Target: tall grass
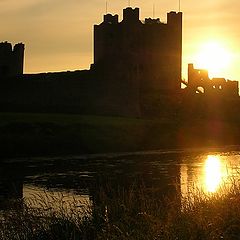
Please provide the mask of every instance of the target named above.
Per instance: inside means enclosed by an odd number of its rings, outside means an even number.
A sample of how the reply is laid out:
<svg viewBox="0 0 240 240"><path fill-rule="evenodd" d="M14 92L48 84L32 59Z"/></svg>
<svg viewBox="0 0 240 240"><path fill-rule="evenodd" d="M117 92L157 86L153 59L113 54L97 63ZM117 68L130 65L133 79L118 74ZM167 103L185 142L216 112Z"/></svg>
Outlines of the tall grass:
<svg viewBox="0 0 240 240"><path fill-rule="evenodd" d="M233 180L230 188L228 185L223 186L221 192L214 194L205 194L200 191L196 192L192 195L183 197L179 191L169 197L160 198L154 189L148 189L143 186L137 189L133 187L129 189L103 189L99 191L99 200L87 206L85 203L72 199L71 203L67 204L63 196L45 198L47 197L36 195L29 201L15 203L9 210L1 213L0 235L0 239L6 240L25 239L35 240L56 239L64 239L71 240L82 239L91 240L98 239L147 240L164 239L173 240L177 239L182 240L204 240L223 239L232 240L240 239L240 185L237 180Z"/></svg>

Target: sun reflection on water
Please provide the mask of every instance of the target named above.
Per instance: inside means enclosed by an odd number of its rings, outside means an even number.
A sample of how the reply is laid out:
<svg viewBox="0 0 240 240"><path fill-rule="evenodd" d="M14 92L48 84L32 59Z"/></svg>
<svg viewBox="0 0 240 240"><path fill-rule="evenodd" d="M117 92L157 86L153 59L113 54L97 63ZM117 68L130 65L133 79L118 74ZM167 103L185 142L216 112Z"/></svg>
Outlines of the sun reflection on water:
<svg viewBox="0 0 240 240"><path fill-rule="evenodd" d="M223 161L219 156L209 155L206 160L204 166L204 188L205 192L212 193L217 192L217 191L220 187L226 180L228 176L228 173L227 168Z"/></svg>
<svg viewBox="0 0 240 240"><path fill-rule="evenodd" d="M183 164L181 167L181 193L184 199L196 195L200 194L198 193L209 194L218 193L222 194L232 185L231 179L240 175L235 173L237 173L239 168L232 168L238 163L232 157L231 159L228 157L219 155L211 155L203 156L202 161L191 164Z"/></svg>

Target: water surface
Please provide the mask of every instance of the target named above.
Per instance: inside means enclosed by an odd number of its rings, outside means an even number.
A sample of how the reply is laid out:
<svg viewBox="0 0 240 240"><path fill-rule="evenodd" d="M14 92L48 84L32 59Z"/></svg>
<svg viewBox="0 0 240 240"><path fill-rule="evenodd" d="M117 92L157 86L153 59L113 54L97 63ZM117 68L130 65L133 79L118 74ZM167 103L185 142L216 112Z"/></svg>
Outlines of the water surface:
<svg viewBox="0 0 240 240"><path fill-rule="evenodd" d="M27 200L34 196L40 196L45 195L44 201L50 201L51 196L58 196L63 197L68 203L73 198L88 204L97 204L100 199L100 195L101 191L112 192L122 189L127 189L139 187L143 187L147 189L153 189L158 192L158 197L174 197L179 190L184 198L194 191L201 191L207 194L212 194L220 191L224 191L222 186L226 187L230 187L233 183L239 179L240 153L238 146L231 149L222 149L218 150L210 149L193 150L157 151L117 154L88 155L48 158L27 158L7 160L1 166L0 189L1 189L0 198L1 202L7 199L18 198L23 198ZM3 203L1 208L6 207Z"/></svg>

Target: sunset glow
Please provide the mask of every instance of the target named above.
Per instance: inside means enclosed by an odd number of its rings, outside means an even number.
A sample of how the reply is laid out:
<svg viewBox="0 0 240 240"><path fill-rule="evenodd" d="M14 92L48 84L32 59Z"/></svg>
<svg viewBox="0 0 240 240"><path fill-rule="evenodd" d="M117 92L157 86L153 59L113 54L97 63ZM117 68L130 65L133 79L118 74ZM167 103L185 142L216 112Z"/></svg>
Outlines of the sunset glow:
<svg viewBox="0 0 240 240"><path fill-rule="evenodd" d="M206 69L209 71L209 76L212 77L225 77L226 72L229 72L231 66L232 60L232 55L229 49L221 43L216 41L208 41L210 42L203 43L200 48L198 53L196 54L195 59L196 66L199 68Z"/></svg>
<svg viewBox="0 0 240 240"><path fill-rule="evenodd" d="M13 43L22 42L26 44L25 73L70 70L88 68L93 61L92 35L93 25L98 23L102 20L102 16L106 11L105 1L98 1L96 0L83 2L74 0L69 1L43 0L27 0L19 1L10 0L6 1L0 1L0 11L1 41L8 41ZM194 1L186 2L182 2L181 7L184 21L183 30L183 77L187 78L187 63L194 63L196 67L201 67L208 68L211 74L217 75L234 80L239 80L240 71L238 67L240 59L234 60L234 67L230 66L224 62L220 62L221 66L217 67L216 61L212 62L213 57L209 58L208 51L210 38L222 42L224 37L234 50L234 55L240 56L240 51L239 42L240 38L239 27L239 15L238 11L240 3L232 0L214 1L203 0L196 5ZM164 1L166 2L155 3L155 17L159 17L162 21L166 21L166 13L170 11L178 11L179 8L178 1ZM141 11L141 19L152 17L152 4L147 1L131 1L132 7L140 7ZM122 15L122 9L127 7L128 1L110 1L108 5L108 11L109 13ZM220 55L231 55L226 46L219 52L217 49L223 44L219 43L215 50ZM205 53L200 54L201 48L205 48ZM195 57L195 53L202 56ZM203 15L207 12L208 16Z"/></svg>

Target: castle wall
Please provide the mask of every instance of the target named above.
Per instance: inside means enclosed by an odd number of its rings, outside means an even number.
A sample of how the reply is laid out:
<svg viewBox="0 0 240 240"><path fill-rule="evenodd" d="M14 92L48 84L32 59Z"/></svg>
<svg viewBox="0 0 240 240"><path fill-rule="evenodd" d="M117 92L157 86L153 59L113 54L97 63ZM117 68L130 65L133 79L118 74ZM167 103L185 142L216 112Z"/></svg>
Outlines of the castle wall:
<svg viewBox="0 0 240 240"><path fill-rule="evenodd" d="M8 81L0 81L0 107L1 111L26 112L40 112L63 113L93 114L115 116L139 116L139 103L128 98L125 94L118 91L118 87L110 90L108 85L102 83L92 71L86 70L82 71L53 73L27 74L21 76L8 79Z"/></svg>

